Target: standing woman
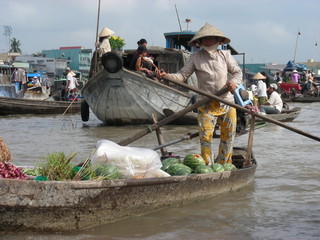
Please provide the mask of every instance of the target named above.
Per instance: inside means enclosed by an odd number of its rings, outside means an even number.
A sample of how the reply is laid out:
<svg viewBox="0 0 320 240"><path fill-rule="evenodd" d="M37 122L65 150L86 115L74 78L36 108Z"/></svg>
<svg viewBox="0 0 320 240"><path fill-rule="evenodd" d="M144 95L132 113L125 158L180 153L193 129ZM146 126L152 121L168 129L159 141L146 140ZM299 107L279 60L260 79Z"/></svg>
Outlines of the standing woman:
<svg viewBox="0 0 320 240"><path fill-rule="evenodd" d="M109 38L113 33L114 35L114 31L105 27L104 27L100 33L98 42L96 44L96 51L94 51L93 56L91 60L91 65L89 75L89 79L96 73L100 70L101 64L101 59L102 55L112 50L110 45Z"/></svg>
<svg viewBox="0 0 320 240"><path fill-rule="evenodd" d="M265 82L266 78L266 77L259 72L253 76L252 79L254 80L258 80L257 85L257 87L254 93L257 96L258 100L259 106L266 103L268 99L267 96L267 87Z"/></svg>
<svg viewBox="0 0 320 240"><path fill-rule="evenodd" d="M198 88L212 94L218 94L222 91L224 91L219 97L234 104L234 98L233 93L237 86L242 83L242 72L236 61L228 50L222 50L218 49L219 45L230 43L230 39L225 36L220 30L210 24L206 23L195 35L188 45L198 45L203 49L194 53L184 67L178 72L174 74L168 74L162 71L161 75L174 80L183 82L195 72L198 82ZM227 105L214 100L209 100L208 103L198 107L198 120L200 139L201 155L208 165L214 162L222 164L227 163L232 163L232 154L237 122L236 109ZM215 160L212 151L212 139L217 121L220 123L220 143L217 157ZM201 94L198 99L204 99Z"/></svg>

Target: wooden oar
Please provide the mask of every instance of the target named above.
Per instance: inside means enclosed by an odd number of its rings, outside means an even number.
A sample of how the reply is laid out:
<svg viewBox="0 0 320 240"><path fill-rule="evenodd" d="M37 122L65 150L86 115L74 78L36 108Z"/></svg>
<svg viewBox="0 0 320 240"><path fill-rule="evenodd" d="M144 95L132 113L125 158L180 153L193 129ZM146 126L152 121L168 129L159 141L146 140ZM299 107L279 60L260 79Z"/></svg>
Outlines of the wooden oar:
<svg viewBox="0 0 320 240"><path fill-rule="evenodd" d="M151 125L146 128L141 130L131 137L125 139L119 142L118 143L118 144L123 146L127 145L136 140L142 137L156 129L162 126L171 122L196 108L203 104L207 103L208 101L208 99L204 99L200 101L199 101L172 115L163 119L158 122Z"/></svg>
<svg viewBox="0 0 320 240"><path fill-rule="evenodd" d="M167 142L153 148L153 150L157 150L174 144L185 140L190 140L194 138L199 136L199 132L195 132L193 133L189 133L188 136L185 136L178 139Z"/></svg>
<svg viewBox="0 0 320 240"><path fill-rule="evenodd" d="M265 115L264 115L253 113L247 109L241 106L231 102L225 100L217 96L205 91L189 85L184 83L169 79L170 78L164 78L167 80L178 85L202 95L215 100L221 102L237 109L241 111L246 112L255 116L268 122L270 122L287 129L307 137L317 141L320 141L320 137L311 134L300 130L296 128L294 128L274 119L270 118Z"/></svg>

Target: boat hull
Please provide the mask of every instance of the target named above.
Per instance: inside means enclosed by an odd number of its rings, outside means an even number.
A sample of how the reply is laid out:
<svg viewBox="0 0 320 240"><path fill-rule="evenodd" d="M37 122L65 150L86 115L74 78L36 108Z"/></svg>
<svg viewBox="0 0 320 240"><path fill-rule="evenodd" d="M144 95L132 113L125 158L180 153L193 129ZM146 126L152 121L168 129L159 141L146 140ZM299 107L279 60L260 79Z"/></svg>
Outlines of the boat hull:
<svg viewBox="0 0 320 240"><path fill-rule="evenodd" d="M253 166L232 171L184 176L175 176L159 178L100 181L65 181L59 182L55 181L39 182L27 180L0 179L0 231L22 231L26 230L43 231L68 231L86 229L123 219L131 216L147 214L168 207L189 203L214 197L219 194L237 190L246 186L253 180L257 165L253 160Z"/></svg>
<svg viewBox="0 0 320 240"><path fill-rule="evenodd" d="M112 125L139 124L152 123L153 119L152 114L155 114L158 120L165 118L164 109L169 109L175 112L179 111L191 104L191 96L185 92L180 91L131 71L123 69L116 73L109 73L103 69L91 79L87 83L83 89L82 93L90 108L97 118L107 124Z"/></svg>
<svg viewBox="0 0 320 240"><path fill-rule="evenodd" d="M302 96L298 96L300 97L295 97L290 100L293 102L300 102L305 103L320 102L320 96L316 97L312 96L308 97Z"/></svg>
<svg viewBox="0 0 320 240"><path fill-rule="evenodd" d="M71 102L54 101L38 100L27 99L17 98L12 98L0 97L0 115L24 114L51 114L74 113L80 113L80 103L76 102L71 103Z"/></svg>
<svg viewBox="0 0 320 240"><path fill-rule="evenodd" d="M301 112L301 108L300 107L296 107L289 110L281 110L283 111L279 114L267 114L266 116L275 120L283 122L288 122L292 121L299 116L300 112ZM256 122L257 121L264 121L264 120L257 118Z"/></svg>

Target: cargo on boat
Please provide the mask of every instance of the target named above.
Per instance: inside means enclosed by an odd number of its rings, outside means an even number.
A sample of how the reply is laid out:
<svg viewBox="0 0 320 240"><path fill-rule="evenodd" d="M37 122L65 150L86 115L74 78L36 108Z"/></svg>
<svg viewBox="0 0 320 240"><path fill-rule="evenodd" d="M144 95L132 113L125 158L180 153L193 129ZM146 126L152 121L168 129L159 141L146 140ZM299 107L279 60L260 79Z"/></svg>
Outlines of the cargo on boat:
<svg viewBox="0 0 320 240"><path fill-rule="evenodd" d="M237 170L202 174L194 174L183 176L173 176L157 178L151 178L89 181L41 181L8 179L0 178L0 231L22 231L26 230L39 231L66 231L86 229L123 219L132 216L145 214L156 211L166 207L184 204L213 197L219 194L237 190L246 186L254 179L257 164L254 158L250 158L251 164L244 166L247 151L245 149L235 148L233 158L234 165L237 166Z"/></svg>

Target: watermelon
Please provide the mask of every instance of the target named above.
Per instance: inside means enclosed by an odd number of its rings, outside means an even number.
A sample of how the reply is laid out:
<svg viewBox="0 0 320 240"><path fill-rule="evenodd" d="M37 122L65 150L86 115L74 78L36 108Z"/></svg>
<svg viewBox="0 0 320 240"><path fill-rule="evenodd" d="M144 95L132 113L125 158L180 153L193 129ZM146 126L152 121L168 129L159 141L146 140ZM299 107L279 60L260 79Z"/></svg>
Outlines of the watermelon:
<svg viewBox="0 0 320 240"><path fill-rule="evenodd" d="M179 163L179 159L171 157L167 158L162 161L162 165L161 170L166 171L169 167L171 165L175 163Z"/></svg>
<svg viewBox="0 0 320 240"><path fill-rule="evenodd" d="M80 177L81 180L88 180L90 179L89 175L90 177L90 170L89 170L86 168L82 170L81 169L81 167L82 166L76 166L72 168L72 178L74 178L78 172L81 170L81 172Z"/></svg>
<svg viewBox="0 0 320 240"><path fill-rule="evenodd" d="M223 165L222 165L218 163L214 163L212 166L213 171L216 172L223 172L224 170L224 169Z"/></svg>
<svg viewBox="0 0 320 240"><path fill-rule="evenodd" d="M111 164L101 164L103 165L99 165L95 170L96 175L97 177L101 177L105 180L119 179L120 175L118 170L116 166Z"/></svg>
<svg viewBox="0 0 320 240"><path fill-rule="evenodd" d="M204 159L202 158L200 154L189 154L187 155L186 155L183 161L183 165L184 164L188 166L193 170L195 170L195 168L199 165L204 165L206 164Z"/></svg>
<svg viewBox="0 0 320 240"><path fill-rule="evenodd" d="M166 172L172 176L176 176L187 175L191 174L192 170L191 168L181 163L175 163L171 165L170 165L167 170Z"/></svg>
<svg viewBox="0 0 320 240"><path fill-rule="evenodd" d="M230 163L225 163L224 165L223 163L224 170L227 171L232 171L236 170L236 169L235 165L234 165Z"/></svg>
<svg viewBox="0 0 320 240"><path fill-rule="evenodd" d="M195 170L194 172L197 174L201 174L210 173L214 172L212 168L210 166L204 165L198 165Z"/></svg>

